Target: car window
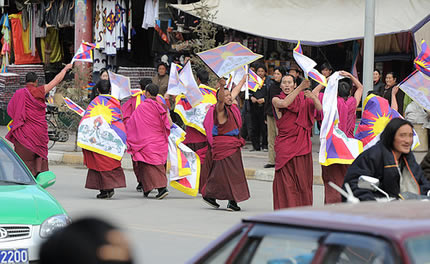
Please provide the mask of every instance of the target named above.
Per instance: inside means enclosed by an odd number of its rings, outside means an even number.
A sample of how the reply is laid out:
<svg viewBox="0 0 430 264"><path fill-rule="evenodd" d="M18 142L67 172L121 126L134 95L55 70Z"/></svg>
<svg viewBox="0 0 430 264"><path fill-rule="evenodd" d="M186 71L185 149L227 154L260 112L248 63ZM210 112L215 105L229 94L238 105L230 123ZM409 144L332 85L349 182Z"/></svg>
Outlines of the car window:
<svg viewBox="0 0 430 264"><path fill-rule="evenodd" d="M233 250L239 242L248 227L243 227L240 231L233 235L229 240L225 242L225 244L212 255L207 259L206 259L204 263L217 264L225 263L228 258L229 258Z"/></svg>
<svg viewBox="0 0 430 264"><path fill-rule="evenodd" d="M17 158L13 152L6 144L3 140L0 140L0 185L8 185L14 182L25 184L35 184L34 180L29 174L27 170L21 163Z"/></svg>
<svg viewBox="0 0 430 264"><path fill-rule="evenodd" d="M248 234L249 239L238 257L235 261L235 263L282 263L286 264L291 263L311 263L315 253L317 251L319 244L319 239L325 235L325 232L319 231L309 230L298 228L263 225L256 225Z"/></svg>
<svg viewBox="0 0 430 264"><path fill-rule="evenodd" d="M427 236L422 236L406 240L406 247L412 263L428 263L430 259L430 235L425 235Z"/></svg>
<svg viewBox="0 0 430 264"><path fill-rule="evenodd" d="M396 263L392 248L386 241L379 238L369 236L343 233L334 233L329 235L324 242L328 248L323 263L328 264L391 264Z"/></svg>

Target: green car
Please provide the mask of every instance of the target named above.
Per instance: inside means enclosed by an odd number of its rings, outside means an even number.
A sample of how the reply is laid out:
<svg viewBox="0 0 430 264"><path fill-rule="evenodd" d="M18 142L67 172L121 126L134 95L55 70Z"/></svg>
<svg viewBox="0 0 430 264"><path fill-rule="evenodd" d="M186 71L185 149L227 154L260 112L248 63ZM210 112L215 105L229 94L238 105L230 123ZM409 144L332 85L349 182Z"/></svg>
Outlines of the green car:
<svg viewBox="0 0 430 264"><path fill-rule="evenodd" d="M66 212L58 202L44 189L55 183L56 177L52 172L45 172L38 175L37 179L34 178L23 162L4 140L2 137L0 143L0 263L31 263L39 259L39 248L42 242L54 232L72 222Z"/></svg>

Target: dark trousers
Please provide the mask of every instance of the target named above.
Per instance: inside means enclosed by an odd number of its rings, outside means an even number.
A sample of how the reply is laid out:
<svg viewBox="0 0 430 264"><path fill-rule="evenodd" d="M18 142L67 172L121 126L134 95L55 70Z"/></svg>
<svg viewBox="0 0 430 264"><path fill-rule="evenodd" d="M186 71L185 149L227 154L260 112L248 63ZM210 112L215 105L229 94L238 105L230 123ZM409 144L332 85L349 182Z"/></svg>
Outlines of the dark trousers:
<svg viewBox="0 0 430 264"><path fill-rule="evenodd" d="M250 104L251 106L250 100L246 100L245 99L244 104L241 110L242 121L241 136L243 138L246 140L251 140L252 131L250 130L252 129L251 122L251 113Z"/></svg>
<svg viewBox="0 0 430 264"><path fill-rule="evenodd" d="M252 144L254 149L259 150L262 148L266 148L266 150L268 145L267 138L267 125L265 124L265 120L264 107L261 105L256 104L258 103L251 103L251 127L252 125L251 136Z"/></svg>

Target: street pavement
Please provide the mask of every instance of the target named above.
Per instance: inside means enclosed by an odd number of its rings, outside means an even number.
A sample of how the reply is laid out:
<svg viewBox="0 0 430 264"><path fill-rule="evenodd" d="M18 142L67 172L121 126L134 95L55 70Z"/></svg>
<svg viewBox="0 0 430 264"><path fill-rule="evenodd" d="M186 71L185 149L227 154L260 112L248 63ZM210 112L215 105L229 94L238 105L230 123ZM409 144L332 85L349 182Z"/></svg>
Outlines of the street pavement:
<svg viewBox="0 0 430 264"><path fill-rule="evenodd" d="M113 198L109 200L99 200L95 198L97 191L84 188L87 170L80 167L76 167L60 165L51 165L49 169L57 175L57 180L55 184L47 189L60 203L74 220L88 216L99 217L123 229L131 242L138 263L184 263L209 244L213 240L246 217L272 211L272 183L267 181L248 180L251 195L250 199L239 204L243 210L239 212L230 212L226 210L227 201L220 201L221 209L212 209L203 202L200 195L196 197L187 196L169 186L169 195L163 200L155 200L156 191L152 192L149 198L145 198L135 190L136 180L133 171L125 170L127 184L127 188L117 189ZM314 185L314 205L322 205L323 187L319 185Z"/></svg>

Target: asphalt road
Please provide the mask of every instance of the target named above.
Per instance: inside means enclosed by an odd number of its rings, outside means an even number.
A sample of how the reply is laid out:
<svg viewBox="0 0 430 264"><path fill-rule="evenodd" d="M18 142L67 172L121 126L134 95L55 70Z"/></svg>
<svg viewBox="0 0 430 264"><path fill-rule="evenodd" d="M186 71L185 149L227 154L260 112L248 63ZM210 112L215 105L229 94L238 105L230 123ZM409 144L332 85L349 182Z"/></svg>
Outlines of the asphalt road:
<svg viewBox="0 0 430 264"><path fill-rule="evenodd" d="M237 223L243 218L272 211L272 182L249 180L251 196L250 200L238 204L242 207L242 212L229 212L225 210L227 201L220 201L221 208L216 210L210 208L202 201L201 197L190 197L170 187L170 193L164 200L157 200L153 198L143 198L142 193L135 192L136 182L134 174L130 171L125 171L128 187L116 190L114 197L109 200L99 200L95 198L97 191L85 189L86 169L51 165L49 169L57 175L57 180L55 184L47 189L62 205L73 219L89 216L99 217L123 229L131 242L137 263L184 263L225 231ZM314 185L314 204L322 204L323 186ZM154 198L156 191L149 195Z"/></svg>

